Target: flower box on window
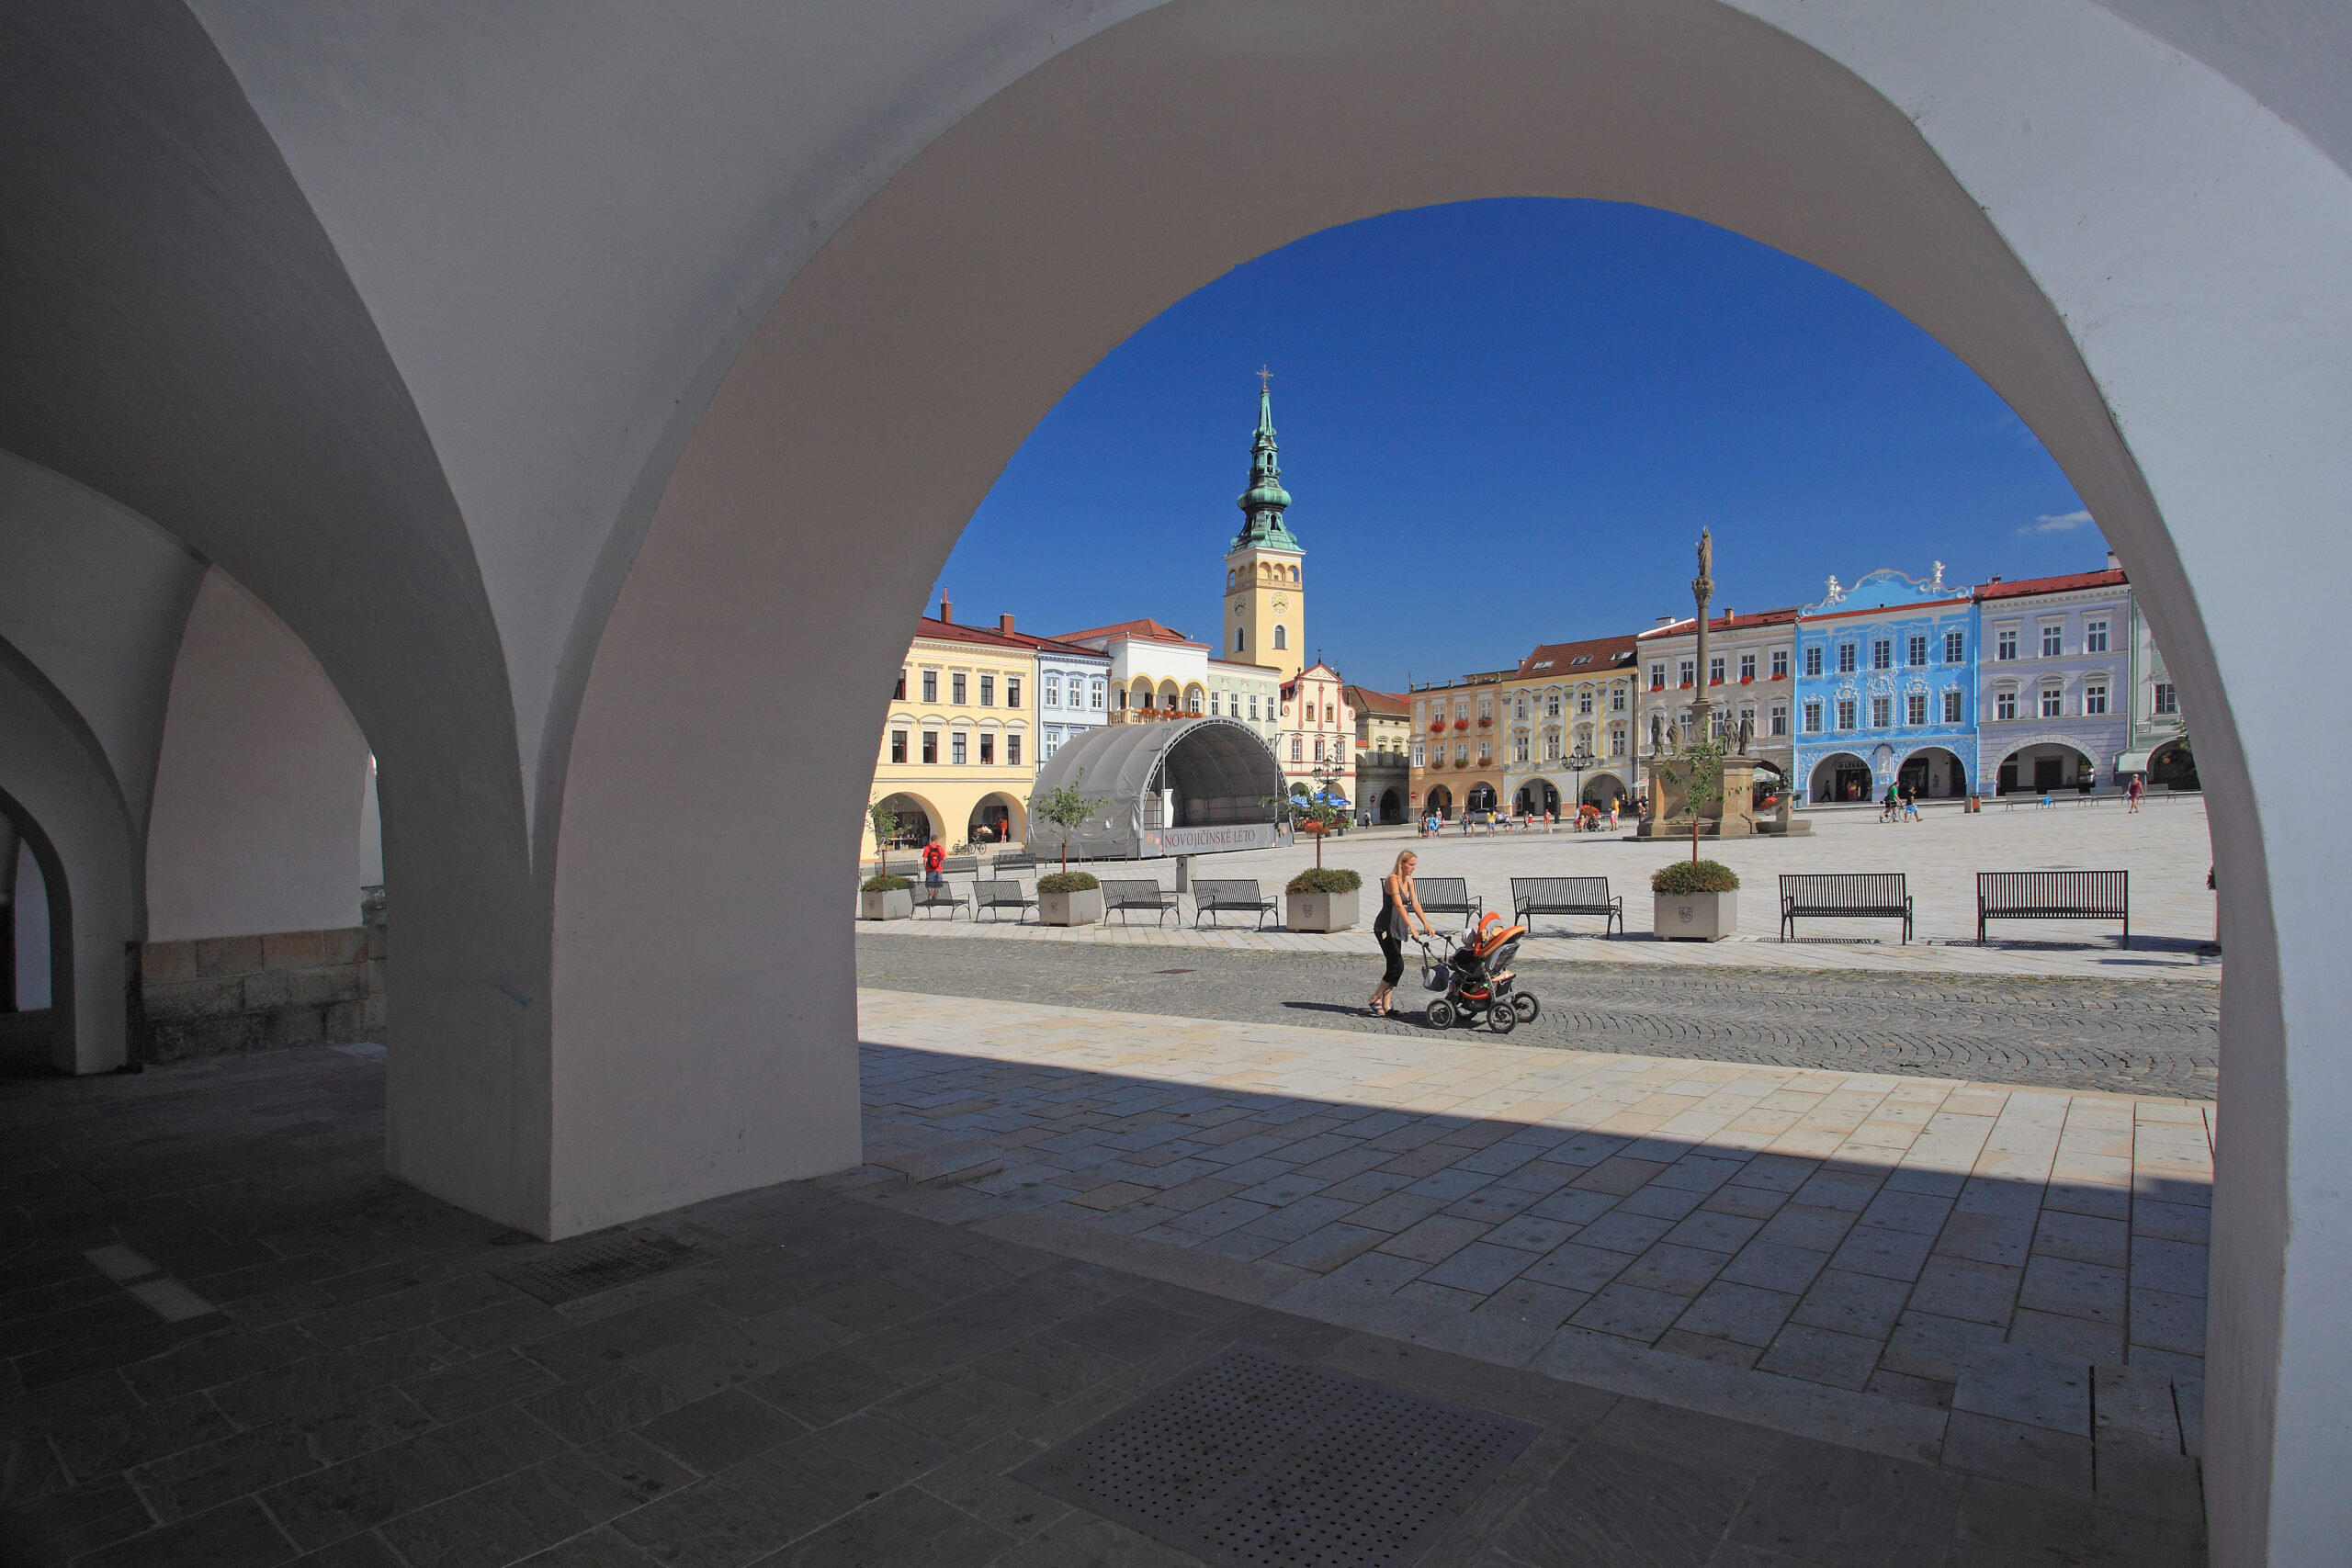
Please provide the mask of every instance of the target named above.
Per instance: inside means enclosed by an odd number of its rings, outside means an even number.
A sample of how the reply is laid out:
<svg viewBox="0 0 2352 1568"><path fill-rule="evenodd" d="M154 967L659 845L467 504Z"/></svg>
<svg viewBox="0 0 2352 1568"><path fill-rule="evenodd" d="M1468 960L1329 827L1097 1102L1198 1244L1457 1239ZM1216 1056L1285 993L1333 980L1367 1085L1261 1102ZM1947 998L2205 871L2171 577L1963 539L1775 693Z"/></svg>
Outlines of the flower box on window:
<svg viewBox="0 0 2352 1568"><path fill-rule="evenodd" d="M1744 685L1755 682L1756 677L1751 674L1744 674L1739 679L1739 683Z"/></svg>

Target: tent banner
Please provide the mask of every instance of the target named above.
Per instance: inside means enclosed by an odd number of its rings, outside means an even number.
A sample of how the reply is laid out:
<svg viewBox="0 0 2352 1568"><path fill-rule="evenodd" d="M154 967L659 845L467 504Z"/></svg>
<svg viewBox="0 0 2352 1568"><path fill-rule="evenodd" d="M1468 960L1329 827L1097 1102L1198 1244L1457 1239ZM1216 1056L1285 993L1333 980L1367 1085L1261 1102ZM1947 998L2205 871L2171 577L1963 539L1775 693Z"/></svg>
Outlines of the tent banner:
<svg viewBox="0 0 2352 1568"><path fill-rule="evenodd" d="M1277 843L1277 826L1270 823L1245 823L1216 826L1145 829L1142 858L1183 854L1271 848Z"/></svg>

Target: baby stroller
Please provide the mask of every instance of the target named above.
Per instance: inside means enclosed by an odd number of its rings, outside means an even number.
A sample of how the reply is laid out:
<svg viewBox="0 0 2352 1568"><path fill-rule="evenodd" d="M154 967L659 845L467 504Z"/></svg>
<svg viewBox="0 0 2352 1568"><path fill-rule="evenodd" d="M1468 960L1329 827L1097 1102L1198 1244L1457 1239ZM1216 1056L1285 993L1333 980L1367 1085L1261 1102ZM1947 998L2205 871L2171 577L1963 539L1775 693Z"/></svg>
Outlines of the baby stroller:
<svg viewBox="0 0 2352 1568"><path fill-rule="evenodd" d="M1522 925L1505 925L1499 914L1488 912L1473 927L1465 929L1451 958L1441 962L1431 953L1426 941L1421 945L1424 988L1440 994L1429 1002L1426 1020L1431 1028L1451 1029L1457 1021L1474 1023L1482 1016L1496 1033L1508 1033L1519 1023L1533 1021L1540 1012L1540 1001L1534 995L1515 989L1515 976L1507 968L1528 928Z"/></svg>

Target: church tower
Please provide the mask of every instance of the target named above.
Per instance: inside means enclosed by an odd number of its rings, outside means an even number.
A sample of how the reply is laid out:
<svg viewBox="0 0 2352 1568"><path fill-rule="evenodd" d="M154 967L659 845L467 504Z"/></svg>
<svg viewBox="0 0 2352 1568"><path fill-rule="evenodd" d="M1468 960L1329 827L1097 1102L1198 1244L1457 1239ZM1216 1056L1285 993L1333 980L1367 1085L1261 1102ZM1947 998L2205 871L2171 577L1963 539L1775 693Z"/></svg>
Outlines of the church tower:
<svg viewBox="0 0 2352 1568"><path fill-rule="evenodd" d="M1253 439L1250 484L1237 502L1246 519L1227 553L1226 610L1220 657L1277 669L1285 682L1295 679L1302 670L1305 643L1303 548L1286 526L1283 514L1292 499L1282 484L1267 376L1261 371L1261 415Z"/></svg>

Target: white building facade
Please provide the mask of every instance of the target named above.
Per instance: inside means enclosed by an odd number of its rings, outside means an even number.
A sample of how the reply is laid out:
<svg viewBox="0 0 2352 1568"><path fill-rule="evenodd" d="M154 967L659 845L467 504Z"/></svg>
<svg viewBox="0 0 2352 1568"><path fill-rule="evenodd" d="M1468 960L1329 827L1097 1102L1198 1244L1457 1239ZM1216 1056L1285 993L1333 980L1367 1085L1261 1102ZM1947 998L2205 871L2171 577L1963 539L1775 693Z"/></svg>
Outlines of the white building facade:
<svg viewBox="0 0 2352 1568"><path fill-rule="evenodd" d="M1992 581L1977 588L1979 691L1975 778L1995 794L2114 787L2131 745L2132 592L2122 570L2105 570L2007 582Z"/></svg>

